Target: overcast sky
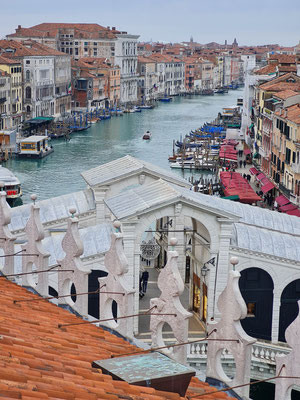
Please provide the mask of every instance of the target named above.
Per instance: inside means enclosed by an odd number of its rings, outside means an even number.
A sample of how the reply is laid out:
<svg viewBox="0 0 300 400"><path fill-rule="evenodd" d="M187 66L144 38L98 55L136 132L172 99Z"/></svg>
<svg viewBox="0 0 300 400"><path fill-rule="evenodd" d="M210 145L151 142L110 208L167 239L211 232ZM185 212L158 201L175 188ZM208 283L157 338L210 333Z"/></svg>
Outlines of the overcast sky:
<svg viewBox="0 0 300 400"><path fill-rule="evenodd" d="M192 35L194 40L200 43L216 42L224 43L225 38L230 44L236 36L239 45L249 45L275 43L285 46L294 46L300 41L300 0L250 0L118 0L52 0L48 1L38 0L16 0L12 1L0 0L0 37L3 38L6 34L14 33L17 26L29 27L44 22L81 22L98 23L104 26L116 26L117 29L140 35L140 41L151 41L173 42L188 41Z"/></svg>

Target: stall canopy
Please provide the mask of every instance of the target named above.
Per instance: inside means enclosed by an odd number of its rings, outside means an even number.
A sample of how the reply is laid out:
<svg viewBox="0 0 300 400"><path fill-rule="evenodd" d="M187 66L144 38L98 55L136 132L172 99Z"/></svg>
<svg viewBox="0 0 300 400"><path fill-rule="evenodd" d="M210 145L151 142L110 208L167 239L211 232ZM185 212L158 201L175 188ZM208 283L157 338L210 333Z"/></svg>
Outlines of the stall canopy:
<svg viewBox="0 0 300 400"><path fill-rule="evenodd" d="M280 206L286 205L287 204L291 202L283 195L281 195L275 198L275 202Z"/></svg>
<svg viewBox="0 0 300 400"><path fill-rule="evenodd" d="M297 209L297 206L293 205L295 204L289 203L285 205L284 205L279 208L280 211L285 212L295 210Z"/></svg>
<svg viewBox="0 0 300 400"><path fill-rule="evenodd" d="M220 174L220 179L223 189L225 197L238 196L240 202L245 203L251 204L261 200L261 197L257 195L250 185L247 180L242 177L239 173L233 172L222 171Z"/></svg>
<svg viewBox="0 0 300 400"><path fill-rule="evenodd" d="M300 210L298 209L294 209L296 210L292 210L285 212L289 215L291 215L300 217Z"/></svg>
<svg viewBox="0 0 300 400"><path fill-rule="evenodd" d="M261 173L257 175L256 178L258 180L263 181L261 180L267 177L262 173Z"/></svg>
<svg viewBox="0 0 300 400"><path fill-rule="evenodd" d="M246 155L250 155L251 154L251 150L249 149L244 149L244 154Z"/></svg>
<svg viewBox="0 0 300 400"><path fill-rule="evenodd" d="M255 167L251 167L249 170L252 175L258 175L259 173L259 172Z"/></svg>

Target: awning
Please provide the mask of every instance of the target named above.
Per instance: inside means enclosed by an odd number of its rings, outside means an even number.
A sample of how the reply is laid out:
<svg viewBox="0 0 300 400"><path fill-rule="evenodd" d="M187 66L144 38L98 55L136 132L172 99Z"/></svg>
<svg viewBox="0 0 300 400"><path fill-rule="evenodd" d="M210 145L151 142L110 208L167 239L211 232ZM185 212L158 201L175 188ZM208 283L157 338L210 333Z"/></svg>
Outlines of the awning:
<svg viewBox="0 0 300 400"><path fill-rule="evenodd" d="M249 172L253 175L258 175L260 173L255 167L251 167L249 170Z"/></svg>
<svg viewBox="0 0 300 400"><path fill-rule="evenodd" d="M275 187L269 180L266 184L263 184L265 185L261 187L262 192L265 193L266 193L271 190Z"/></svg>
<svg viewBox="0 0 300 400"><path fill-rule="evenodd" d="M289 203L285 205L280 207L279 210L283 212L291 211L297 209L297 206L293 205L295 204Z"/></svg>
<svg viewBox="0 0 300 400"><path fill-rule="evenodd" d="M287 204L291 202L283 195L281 195L279 196L276 198L275 197L275 202L280 206L286 205Z"/></svg>
<svg viewBox="0 0 300 400"><path fill-rule="evenodd" d="M244 154L247 155L251 154L251 150L249 149L244 149Z"/></svg>
<svg viewBox="0 0 300 400"><path fill-rule="evenodd" d="M222 197L222 199L226 199L234 201L239 201L239 196L237 195L230 195L232 196L228 196Z"/></svg>
<svg viewBox="0 0 300 400"><path fill-rule="evenodd" d="M294 209L296 210L292 210L285 212L289 215L291 215L295 216L300 217L300 210L298 209Z"/></svg>
<svg viewBox="0 0 300 400"><path fill-rule="evenodd" d="M261 173L257 175L256 178L256 179L261 181L263 179L267 177L262 173Z"/></svg>

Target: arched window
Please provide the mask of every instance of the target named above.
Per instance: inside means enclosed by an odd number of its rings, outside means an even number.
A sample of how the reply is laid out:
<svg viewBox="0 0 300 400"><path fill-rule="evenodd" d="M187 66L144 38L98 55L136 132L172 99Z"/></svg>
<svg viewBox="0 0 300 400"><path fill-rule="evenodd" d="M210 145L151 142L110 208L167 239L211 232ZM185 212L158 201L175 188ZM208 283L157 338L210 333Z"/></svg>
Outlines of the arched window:
<svg viewBox="0 0 300 400"><path fill-rule="evenodd" d="M26 113L30 113L31 111L31 109L29 105L26 107Z"/></svg>
<svg viewBox="0 0 300 400"><path fill-rule="evenodd" d="M244 329L250 336L267 340L271 340L273 303L273 293L274 285L271 277L265 270L258 268L249 268L241 271L241 276L239 283L240 290L247 306L247 317L241 321L242 326Z"/></svg>
<svg viewBox="0 0 300 400"><path fill-rule="evenodd" d="M282 293L281 298L280 310L279 325L279 329L278 340L282 342L286 342L285 337L285 333L286 329L294 320L298 314L298 303L297 303L300 299L300 281L299 279L292 282L285 287Z"/></svg>
<svg viewBox="0 0 300 400"><path fill-rule="evenodd" d="M26 70L26 81L29 81L30 79L30 70Z"/></svg>
<svg viewBox="0 0 300 400"><path fill-rule="evenodd" d="M25 98L27 99L31 99L31 87L26 87L25 92Z"/></svg>

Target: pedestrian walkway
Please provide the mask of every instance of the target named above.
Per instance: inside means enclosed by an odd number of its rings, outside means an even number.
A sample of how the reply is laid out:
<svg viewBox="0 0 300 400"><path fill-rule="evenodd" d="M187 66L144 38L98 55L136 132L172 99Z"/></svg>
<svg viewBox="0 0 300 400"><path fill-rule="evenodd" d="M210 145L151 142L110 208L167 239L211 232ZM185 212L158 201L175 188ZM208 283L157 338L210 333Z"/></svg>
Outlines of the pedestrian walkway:
<svg viewBox="0 0 300 400"><path fill-rule="evenodd" d="M149 273L149 277L147 289L146 293L143 298L140 299L139 306L139 313L146 312L150 307L150 301L152 298L159 297L161 293L157 285L157 281L158 277L160 271L155 268L146 268ZM189 320L189 340L194 340L205 337L205 330L204 325L193 312L193 316ZM136 338L141 340L148 344L151 343L150 320L150 316L140 316L139 319L139 332L136 336ZM163 338L166 344L171 344L175 343L175 339L170 327L165 323L163 330ZM189 288L186 284L183 294L181 296L181 301L184 308L188 310L189 308Z"/></svg>

